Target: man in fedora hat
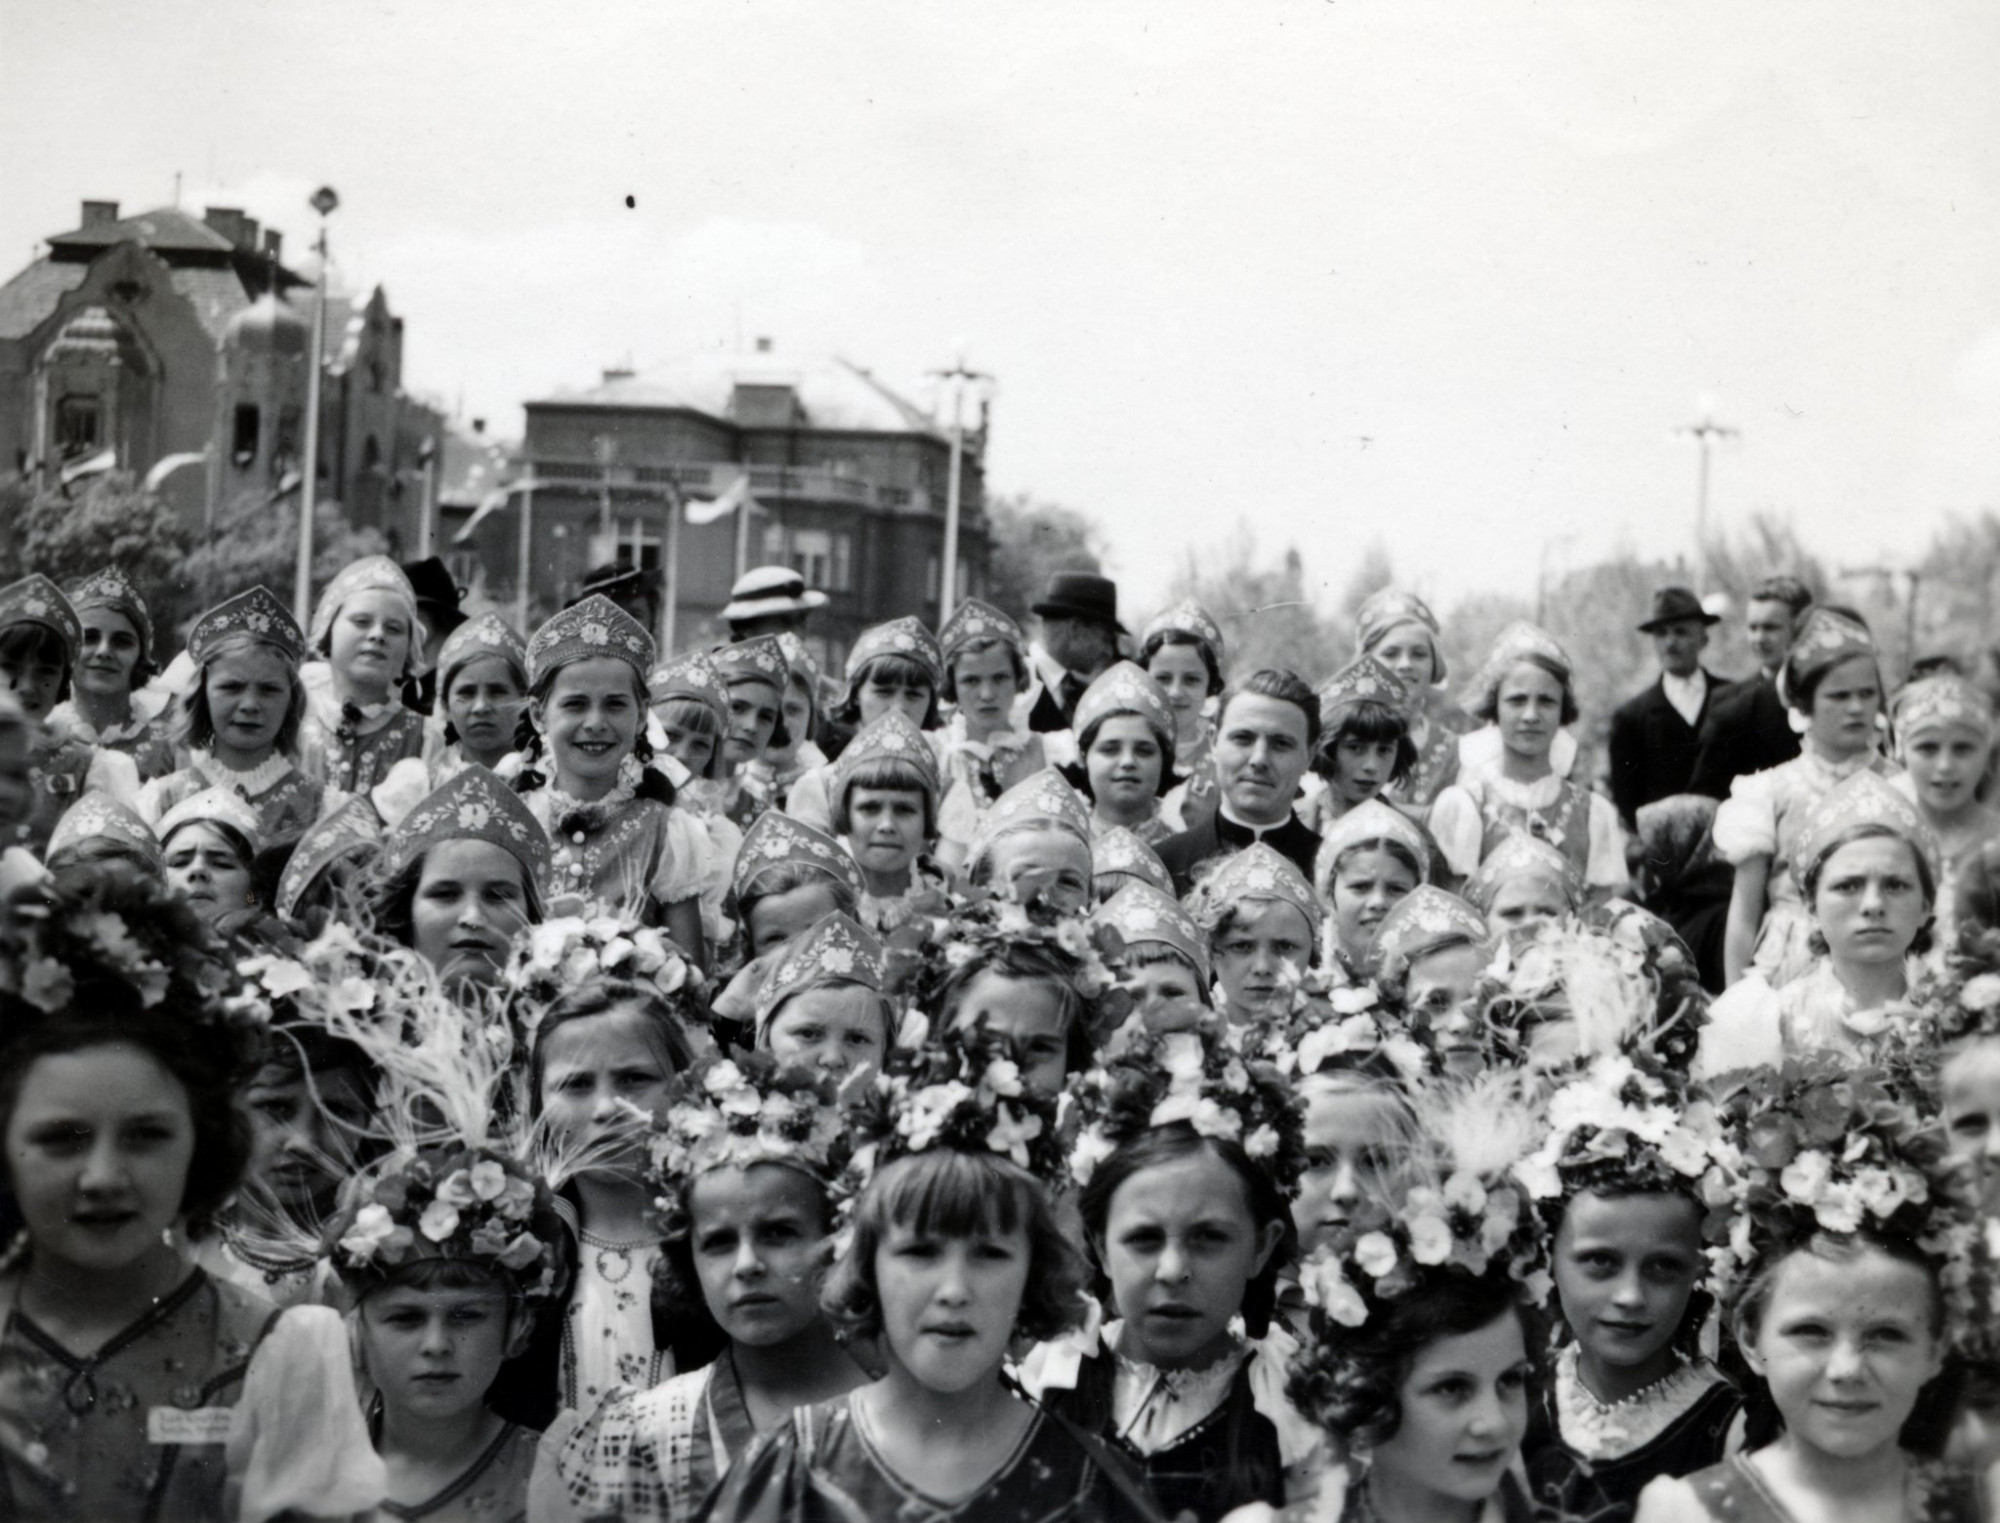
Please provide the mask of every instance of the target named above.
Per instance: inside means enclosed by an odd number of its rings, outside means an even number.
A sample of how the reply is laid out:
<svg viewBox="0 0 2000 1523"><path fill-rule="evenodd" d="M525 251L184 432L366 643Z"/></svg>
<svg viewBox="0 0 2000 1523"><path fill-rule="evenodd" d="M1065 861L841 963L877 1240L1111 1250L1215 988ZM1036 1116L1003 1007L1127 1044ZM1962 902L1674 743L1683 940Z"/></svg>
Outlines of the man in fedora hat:
<svg viewBox="0 0 2000 1523"><path fill-rule="evenodd" d="M1070 729L1076 706L1091 681L1117 661L1120 637L1128 634L1118 619L1116 584L1093 571L1062 571L1052 574L1043 598L1031 607L1041 624L1041 639L1030 652L1039 686L1029 708L1029 730L1046 733Z"/></svg>
<svg viewBox="0 0 2000 1523"><path fill-rule="evenodd" d="M1669 585L1654 594L1651 616L1637 627L1651 638L1662 673L1656 681L1616 710L1611 721L1609 744L1611 794L1628 832L1636 831L1636 810L1649 803L1688 791L1697 752L1700 727L1714 699L1728 687L1703 669L1699 660L1717 616L1708 612L1689 588Z"/></svg>
<svg viewBox="0 0 2000 1523"><path fill-rule="evenodd" d="M1737 684L1711 705L1703 723L1699 747L1688 791L1720 799L1728 798L1735 778L1784 764L1800 755L1801 737L1791 728L1789 711L1779 690L1778 677L1786 661L1796 626L1813 601L1811 591L1794 575L1770 576L1751 587L1745 611L1745 635L1759 672Z"/></svg>
<svg viewBox="0 0 2000 1523"><path fill-rule="evenodd" d="M622 556L617 561L592 568L585 576L576 596L568 606L572 606L593 595L603 595L650 631L657 627L659 611L655 586L659 574L633 565Z"/></svg>
<svg viewBox="0 0 2000 1523"><path fill-rule="evenodd" d="M732 585L729 604L721 612L735 642L766 634L776 634L789 631L803 635L810 613L828 602L826 593L808 588L802 575L788 566L764 566L748 570Z"/></svg>

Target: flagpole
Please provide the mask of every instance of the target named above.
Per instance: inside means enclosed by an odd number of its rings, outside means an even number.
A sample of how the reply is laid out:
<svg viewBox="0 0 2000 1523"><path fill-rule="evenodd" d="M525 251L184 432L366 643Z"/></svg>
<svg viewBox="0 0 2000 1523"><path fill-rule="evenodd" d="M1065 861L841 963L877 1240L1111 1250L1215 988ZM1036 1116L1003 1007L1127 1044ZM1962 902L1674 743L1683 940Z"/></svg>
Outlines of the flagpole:
<svg viewBox="0 0 2000 1523"><path fill-rule="evenodd" d="M301 627L308 627L311 615L313 544L320 425L321 373L324 338L327 279L327 217L338 207L338 197L330 187L322 187L309 199L320 218L317 246L318 262L308 356L306 417L294 596L296 617Z"/></svg>
<svg viewBox="0 0 2000 1523"><path fill-rule="evenodd" d="M532 475L524 486L518 548L516 622L518 630L525 639L529 633L531 559L534 482Z"/></svg>
<svg viewBox="0 0 2000 1523"><path fill-rule="evenodd" d="M678 563L681 521L684 509L678 484L670 481L667 485L667 522L664 548L665 562L665 592L660 624L660 656L663 661L671 658L675 651L677 605L679 590L679 572Z"/></svg>
<svg viewBox="0 0 2000 1523"><path fill-rule="evenodd" d="M739 580L747 569L751 498L747 486L742 499L737 506L737 524L734 562L735 566L734 577Z"/></svg>

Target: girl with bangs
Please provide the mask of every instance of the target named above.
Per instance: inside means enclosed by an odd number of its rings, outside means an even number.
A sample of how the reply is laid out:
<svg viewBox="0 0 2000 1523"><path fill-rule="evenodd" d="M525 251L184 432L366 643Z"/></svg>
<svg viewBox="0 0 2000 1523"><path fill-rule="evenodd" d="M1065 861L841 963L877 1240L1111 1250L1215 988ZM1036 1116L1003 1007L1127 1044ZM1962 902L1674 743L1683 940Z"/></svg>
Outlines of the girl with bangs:
<svg viewBox="0 0 2000 1523"><path fill-rule="evenodd" d="M890 711L867 726L848 745L834 769L829 793L834 829L859 867L865 888L857 916L868 929L882 936L917 921L932 921L949 914L950 875L928 855L936 837L940 784L935 754L927 738L900 712Z"/></svg>
<svg viewBox="0 0 2000 1523"><path fill-rule="evenodd" d="M942 698L952 709L941 734L944 786L939 819L940 859L955 871L963 867L986 812L1001 795L1048 765L1041 736L1015 725L1017 701L1030 684L1026 637L1017 621L998 608L977 599L963 599L938 634L943 660Z"/></svg>
<svg viewBox="0 0 2000 1523"><path fill-rule="evenodd" d="M1347 812L1368 801L1391 803L1390 790L1407 779L1418 757L1410 737L1409 690L1393 672L1370 656L1363 655L1320 687L1321 738L1309 768L1320 785L1298 806L1302 820L1323 836Z"/></svg>
<svg viewBox="0 0 2000 1523"><path fill-rule="evenodd" d="M940 725L939 692L943 683L943 656L935 636L917 618L905 617L864 629L848 655L846 694L830 718L854 735L893 711L928 738ZM836 761L804 773L792 787L785 812L814 828L840 834L834 825L832 803Z"/></svg>
<svg viewBox="0 0 2000 1523"><path fill-rule="evenodd" d="M712 648L707 656L725 685L726 721L721 743L725 781L723 808L729 819L745 831L770 805L750 784L755 766L774 750L782 754L795 742L784 714L790 664L783 644L776 635L762 634Z"/></svg>
<svg viewBox="0 0 2000 1523"><path fill-rule="evenodd" d="M729 717L729 691L715 665L703 652L692 652L654 671L647 682L652 724L658 728L657 743L664 754L659 766L674 780L677 805L706 833L711 870L700 891L703 931L710 945L718 947L734 938L737 928L726 914L731 872L743 844L744 832L727 814L728 767L723 744Z"/></svg>
<svg viewBox="0 0 2000 1523"><path fill-rule="evenodd" d="M788 806L791 790L802 776L826 765L829 759L815 739L821 728L823 700L818 664L803 638L791 629L774 634L787 663L787 675L781 699L781 712L788 743L772 746L745 768L744 787L767 809L785 810Z"/></svg>
<svg viewBox="0 0 2000 1523"><path fill-rule="evenodd" d="M1181 780L1169 795L1165 807L1191 827L1207 820L1216 811L1220 789L1212 755L1215 736L1215 707L1227 685L1227 650L1219 622L1194 600L1184 600L1149 622L1142 633L1137 663L1164 691L1175 718L1170 771Z"/></svg>
<svg viewBox="0 0 2000 1523"><path fill-rule="evenodd" d="M438 653L438 707L442 724L428 758L433 786L444 784L466 766L476 765L499 772L518 748L528 695L526 644L521 635L496 614L486 613L464 622L447 637Z"/></svg>
<svg viewBox="0 0 2000 1523"><path fill-rule="evenodd" d="M917 1515L939 1523L1019 1516L1054 1523L1136 1523L1161 1516L1128 1470L1102 1444L1013 1392L1002 1378L1012 1340L1054 1338L1081 1319L1081 1265L1075 1248L1061 1230L1042 1180L1057 1176L1053 1099L1026 1087L992 1038L946 1039L892 1061L889 1071L851 1096L845 1120L856 1149L847 1182L858 1189L847 1211L845 1243L822 1293L826 1314L844 1338L875 1340L886 1373L842 1398L797 1410L734 1463L701 1515L714 1523L813 1523Z"/></svg>
<svg viewBox="0 0 2000 1523"><path fill-rule="evenodd" d="M1155 845L1184 828L1180 819L1163 808L1163 800L1178 780L1169 761L1173 753L1175 718L1164 690L1136 664L1120 661L1094 679L1078 702L1073 720L1080 760L1069 770L1073 782L1092 806L1091 824L1094 835L1118 828L1129 830L1148 845Z"/></svg>

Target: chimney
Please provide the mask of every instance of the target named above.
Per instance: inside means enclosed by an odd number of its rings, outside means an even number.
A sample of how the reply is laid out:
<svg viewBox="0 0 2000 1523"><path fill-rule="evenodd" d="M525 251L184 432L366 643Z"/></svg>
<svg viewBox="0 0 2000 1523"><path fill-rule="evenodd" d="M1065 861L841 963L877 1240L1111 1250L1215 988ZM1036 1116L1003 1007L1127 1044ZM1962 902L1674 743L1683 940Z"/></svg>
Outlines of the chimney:
<svg viewBox="0 0 2000 1523"><path fill-rule="evenodd" d="M476 417L471 420L473 431L477 434L484 435L486 428L486 420L482 417Z"/></svg>
<svg viewBox="0 0 2000 1523"><path fill-rule="evenodd" d="M242 225L245 219L241 209L221 207L210 207L205 209L203 220L207 226L230 240L232 244L242 246Z"/></svg>
<svg viewBox="0 0 2000 1523"><path fill-rule="evenodd" d="M635 373L633 369L628 366L605 367L602 372L603 383L608 385L617 382L632 379Z"/></svg>
<svg viewBox="0 0 2000 1523"><path fill-rule="evenodd" d="M115 201L104 201L84 200L81 205L81 227L88 228L112 223L118 221L119 203Z"/></svg>
<svg viewBox="0 0 2000 1523"><path fill-rule="evenodd" d="M772 349L772 339L767 336L758 336L755 340L755 352L760 353L770 353Z"/></svg>
<svg viewBox="0 0 2000 1523"><path fill-rule="evenodd" d="M247 252L253 253L257 252L259 237L259 223L255 218L243 217L235 235L239 247Z"/></svg>
<svg viewBox="0 0 2000 1523"><path fill-rule="evenodd" d="M266 228L263 233L263 252L274 261L282 261L282 232L273 228Z"/></svg>

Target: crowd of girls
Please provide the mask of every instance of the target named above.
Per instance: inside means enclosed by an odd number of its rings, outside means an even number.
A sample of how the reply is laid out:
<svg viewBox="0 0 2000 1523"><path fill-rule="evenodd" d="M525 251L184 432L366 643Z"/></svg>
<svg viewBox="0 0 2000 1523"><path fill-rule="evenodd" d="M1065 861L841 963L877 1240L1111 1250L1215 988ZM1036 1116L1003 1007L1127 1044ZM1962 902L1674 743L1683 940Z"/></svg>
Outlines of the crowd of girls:
<svg viewBox="0 0 2000 1523"><path fill-rule="evenodd" d="M303 623L262 587L203 610L174 641L118 568L0 588L0 1513L26 1519L835 1522L874 1518L1331 1523L1931 1523L1992 1517L2000 1495L2000 902L1989 698L1949 669L1891 688L1864 624L1836 608L1803 613L1776 683L1802 751L1711 802L1677 797L1638 810L1634 840L1593 780L1570 657L1544 630L1508 628L1453 703L1439 621L1405 592L1368 600L1348 660L1314 688L1291 671L1230 671L1223 620L1182 602L1078 677L1001 609L969 599L937 633L906 617L864 631L833 683L791 630L667 656L615 602L593 595L529 630L427 604L394 562L369 557L336 575Z"/></svg>

